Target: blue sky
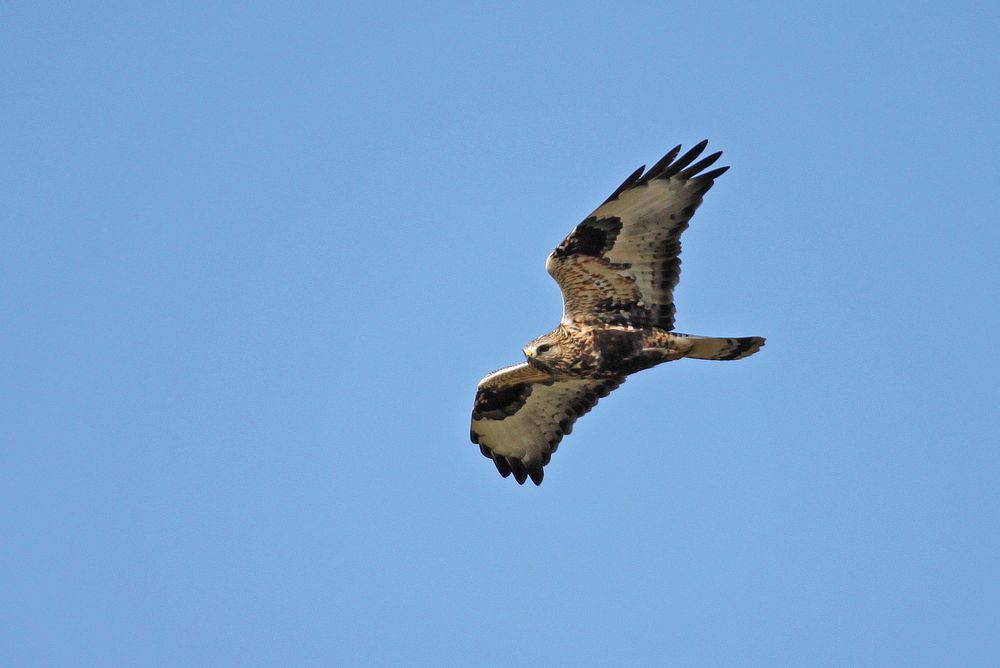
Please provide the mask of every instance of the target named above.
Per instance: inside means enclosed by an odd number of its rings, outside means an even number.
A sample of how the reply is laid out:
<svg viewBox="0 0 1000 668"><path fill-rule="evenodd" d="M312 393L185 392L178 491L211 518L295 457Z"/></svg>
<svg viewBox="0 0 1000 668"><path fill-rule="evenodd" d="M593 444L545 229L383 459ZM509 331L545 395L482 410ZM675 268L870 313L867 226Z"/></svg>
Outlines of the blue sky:
<svg viewBox="0 0 1000 668"><path fill-rule="evenodd" d="M500 665L995 665L1000 658L1000 471L997 363L1000 58L997 3L722 4L402 4L334 9L328 3L248 8L237 4L9 3L1 10L0 354L0 664L13 666ZM520 360L521 345L555 325L561 297L542 267L549 250L635 167L704 137L732 168L709 194L685 236L677 329L701 335L767 335L765 351L738 364L683 361L637 375L576 425L536 488L503 480L467 439L475 383L489 370Z"/></svg>

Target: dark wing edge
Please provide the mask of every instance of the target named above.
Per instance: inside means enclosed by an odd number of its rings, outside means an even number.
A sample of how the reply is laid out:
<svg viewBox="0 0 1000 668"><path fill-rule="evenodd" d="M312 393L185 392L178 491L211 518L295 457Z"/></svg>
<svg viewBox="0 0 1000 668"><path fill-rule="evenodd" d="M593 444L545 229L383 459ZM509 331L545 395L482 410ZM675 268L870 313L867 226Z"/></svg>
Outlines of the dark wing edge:
<svg viewBox="0 0 1000 668"><path fill-rule="evenodd" d="M521 364L498 371L483 379L478 388L471 421L470 440L479 446L483 456L493 461L499 473L505 478L512 475L521 486L530 478L535 485L540 485L544 476L543 467L547 465L563 437L571 433L576 420L588 412L604 397L623 383L625 377L605 379L557 379L549 377L526 364Z"/></svg>
<svg viewBox="0 0 1000 668"><path fill-rule="evenodd" d="M690 149L679 159L674 161L683 146L679 144L669 151L648 170L642 165L628 177L602 204L606 204L618 198L623 192L644 184L654 179L667 179L677 175L684 179L706 183L702 194L712 187L714 179L726 172L731 167L725 166L700 174L698 173L715 163L723 155L722 150L711 154L695 164L690 164L707 148L708 140L704 139Z"/></svg>

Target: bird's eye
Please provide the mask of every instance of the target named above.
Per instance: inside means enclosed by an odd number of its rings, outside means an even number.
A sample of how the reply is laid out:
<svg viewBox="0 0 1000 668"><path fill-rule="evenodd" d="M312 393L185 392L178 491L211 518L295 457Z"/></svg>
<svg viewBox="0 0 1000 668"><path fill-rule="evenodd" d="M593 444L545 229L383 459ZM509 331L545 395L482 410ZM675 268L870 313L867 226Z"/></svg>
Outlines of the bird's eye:
<svg viewBox="0 0 1000 668"><path fill-rule="evenodd" d="M548 344L542 344L536 348L536 354L542 354L546 352L551 349L552 346Z"/></svg>

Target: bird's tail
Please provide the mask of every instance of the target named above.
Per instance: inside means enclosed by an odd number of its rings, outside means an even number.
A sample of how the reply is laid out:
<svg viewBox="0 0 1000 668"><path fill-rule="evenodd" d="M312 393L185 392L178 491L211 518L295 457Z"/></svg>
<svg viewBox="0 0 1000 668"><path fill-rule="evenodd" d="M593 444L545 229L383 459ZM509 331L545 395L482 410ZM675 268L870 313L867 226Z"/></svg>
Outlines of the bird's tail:
<svg viewBox="0 0 1000 668"><path fill-rule="evenodd" d="M685 339L693 345L684 357L711 360L738 360L749 356L755 353L765 345L765 338L759 337L721 338L693 336L684 335Z"/></svg>

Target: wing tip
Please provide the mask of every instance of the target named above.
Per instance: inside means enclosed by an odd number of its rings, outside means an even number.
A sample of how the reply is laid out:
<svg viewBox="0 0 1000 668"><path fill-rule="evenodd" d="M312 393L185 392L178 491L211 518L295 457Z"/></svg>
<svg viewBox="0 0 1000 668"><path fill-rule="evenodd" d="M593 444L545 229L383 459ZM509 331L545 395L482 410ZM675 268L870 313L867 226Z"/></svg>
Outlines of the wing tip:
<svg viewBox="0 0 1000 668"><path fill-rule="evenodd" d="M727 170L728 166L703 174L698 173L715 163L722 155L723 151L718 151L708 156L695 164L691 164L699 157L708 145L708 138L697 143L679 158L676 157L681 152L682 145L678 144L669 151L649 169L645 171L645 166L640 167L627 177L622 183L602 204L606 204L618 198L623 192L637 186L644 185L655 179L668 179L676 176L686 180L703 180L709 183Z"/></svg>
<svg viewBox="0 0 1000 668"><path fill-rule="evenodd" d="M648 177L643 174L645 170L645 165L642 165L627 177L617 189L606 199L604 203L610 202L618 197L623 192L639 183L645 182L642 180Z"/></svg>
<svg viewBox="0 0 1000 668"><path fill-rule="evenodd" d="M527 471L520 459L512 457L508 457L507 460L511 471L515 479L519 485L523 485L527 479L528 475Z"/></svg>
<svg viewBox="0 0 1000 668"><path fill-rule="evenodd" d="M511 468L506 458L494 453L491 457L498 471L503 478L506 478L510 476L512 472Z"/></svg>
<svg viewBox="0 0 1000 668"><path fill-rule="evenodd" d="M704 181L711 181L720 176L729 170L731 166L726 165L696 176L695 180Z"/></svg>
<svg viewBox="0 0 1000 668"><path fill-rule="evenodd" d="M708 144L708 140L705 139L695 145L675 161L674 161L656 178L667 179L679 174L684 178L688 178L680 172L686 168L700 156Z"/></svg>
<svg viewBox="0 0 1000 668"><path fill-rule="evenodd" d="M668 169L673 161L681 150L682 145L678 144L670 150L651 167L649 171L640 179L639 183L645 183L656 178L660 178L664 170Z"/></svg>
<svg viewBox="0 0 1000 668"><path fill-rule="evenodd" d="M519 485L524 485L529 478L536 486L540 486L544 478L544 465L548 462L548 458L540 465L533 466L525 465L523 461L516 457L508 457L492 451L487 446L480 444L480 451L484 456L492 461L500 475L504 478L513 476Z"/></svg>
<svg viewBox="0 0 1000 668"><path fill-rule="evenodd" d="M540 486L543 480L544 476L544 471L542 467L535 467L528 470L529 477L536 486Z"/></svg>

